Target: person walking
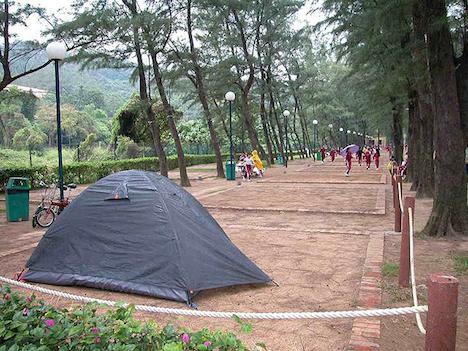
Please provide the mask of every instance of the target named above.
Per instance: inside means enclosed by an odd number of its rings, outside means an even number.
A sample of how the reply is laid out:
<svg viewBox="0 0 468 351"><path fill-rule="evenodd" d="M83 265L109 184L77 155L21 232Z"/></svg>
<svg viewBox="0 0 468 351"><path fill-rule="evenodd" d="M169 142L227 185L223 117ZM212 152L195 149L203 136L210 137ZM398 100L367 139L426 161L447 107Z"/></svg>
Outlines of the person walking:
<svg viewBox="0 0 468 351"><path fill-rule="evenodd" d="M379 170L379 165L380 153L380 149L377 147L375 150L374 156L373 156L375 164L376 170Z"/></svg>
<svg viewBox="0 0 468 351"><path fill-rule="evenodd" d="M366 162L367 168L368 171L370 169L371 161L371 154L369 150L369 149L366 148L365 154L364 154Z"/></svg>
<svg viewBox="0 0 468 351"><path fill-rule="evenodd" d="M346 169L345 176L349 176L352 164L352 154L351 150L348 149L345 157L346 167Z"/></svg>
<svg viewBox="0 0 468 351"><path fill-rule="evenodd" d="M245 158L244 160L246 169L246 176L248 181L251 181L252 171L253 167L253 163L254 163L250 154L248 154Z"/></svg>
<svg viewBox="0 0 468 351"><path fill-rule="evenodd" d="M357 152L356 151L356 156L358 160L359 166L363 165L362 164L362 158L363 152L360 146Z"/></svg>
<svg viewBox="0 0 468 351"><path fill-rule="evenodd" d="M326 155L326 151L325 153L326 150L324 146L322 145L320 149L321 156L322 162L323 164L325 159Z"/></svg>
<svg viewBox="0 0 468 351"><path fill-rule="evenodd" d="M334 148L332 148L330 152L331 161L334 162L336 156L336 152Z"/></svg>

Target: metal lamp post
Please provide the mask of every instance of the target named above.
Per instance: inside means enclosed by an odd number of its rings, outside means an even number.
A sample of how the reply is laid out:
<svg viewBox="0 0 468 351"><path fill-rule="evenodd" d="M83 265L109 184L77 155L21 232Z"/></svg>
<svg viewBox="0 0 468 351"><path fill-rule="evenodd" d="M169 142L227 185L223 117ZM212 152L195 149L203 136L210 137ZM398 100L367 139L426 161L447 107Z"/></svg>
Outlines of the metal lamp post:
<svg viewBox="0 0 468 351"><path fill-rule="evenodd" d="M232 135L232 103L235 99L235 93L231 91L229 91L225 94L225 98L229 103L229 128L230 150L230 163L229 167L230 171L230 174L227 174L227 180L235 180L235 177L232 177L233 172L234 156L233 144Z"/></svg>
<svg viewBox="0 0 468 351"><path fill-rule="evenodd" d="M341 126L339 129L340 133L340 143L343 144L343 134L342 134L344 130Z"/></svg>
<svg viewBox="0 0 468 351"><path fill-rule="evenodd" d="M352 132L349 130L347 130L346 135L346 145L348 145L348 135Z"/></svg>
<svg viewBox="0 0 468 351"><path fill-rule="evenodd" d="M284 119L285 137L285 145L284 149L285 151L284 164L287 169L288 163L288 144L289 146L288 139L288 134L287 130L288 122L288 118L290 114L289 110L284 110L283 113Z"/></svg>
<svg viewBox="0 0 468 351"><path fill-rule="evenodd" d="M57 42L51 42L46 48L46 52L49 59L54 61L55 69L56 104L57 133L58 162L59 183L60 197L60 201L64 201L63 176L62 142L61 122L60 101L60 95L59 72L59 61L64 59L66 54L67 48L63 43Z"/></svg>
<svg viewBox="0 0 468 351"><path fill-rule="evenodd" d="M317 130L318 121L315 119L313 120L314 130L314 152L313 150L314 154L314 162L315 160L316 146Z"/></svg>
<svg viewBox="0 0 468 351"><path fill-rule="evenodd" d="M331 143L333 142L332 138L333 136L332 134L333 124L330 123L328 126L329 128L330 137L330 141Z"/></svg>

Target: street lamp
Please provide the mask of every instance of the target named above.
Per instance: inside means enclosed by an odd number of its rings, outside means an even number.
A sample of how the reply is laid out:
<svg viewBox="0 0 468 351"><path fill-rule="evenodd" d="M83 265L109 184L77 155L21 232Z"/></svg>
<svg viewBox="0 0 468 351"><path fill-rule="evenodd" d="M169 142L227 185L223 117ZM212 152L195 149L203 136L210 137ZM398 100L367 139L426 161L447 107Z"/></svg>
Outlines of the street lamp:
<svg viewBox="0 0 468 351"><path fill-rule="evenodd" d="M314 129L314 155L316 152L316 144L317 132L317 128L318 122L315 118L313 121ZM314 161L315 159L315 154L314 156Z"/></svg>
<svg viewBox="0 0 468 351"><path fill-rule="evenodd" d="M284 163L285 167L287 167L288 159L288 137L287 128L288 122L287 118L288 118L290 114L289 110L285 110L283 111L285 130L285 152Z"/></svg>
<svg viewBox="0 0 468 351"><path fill-rule="evenodd" d="M352 132L349 130L347 130L346 137L346 143L348 146L348 135Z"/></svg>
<svg viewBox="0 0 468 351"><path fill-rule="evenodd" d="M233 158L234 158L233 150L232 129L232 103L235 99L235 93L231 91L229 91L225 94L225 98L229 103L229 128L230 150L230 163L229 168L230 172L227 175L227 180L235 180L235 175L234 162Z"/></svg>
<svg viewBox="0 0 468 351"><path fill-rule="evenodd" d="M52 42L47 45L46 50L49 59L54 61L55 69L56 104L57 133L58 162L59 182L60 197L60 201L64 202L63 175L62 145L61 119L60 106L60 96L59 73L59 61L64 59L66 54L67 48L63 43L57 42Z"/></svg>
<svg viewBox="0 0 468 351"><path fill-rule="evenodd" d="M343 142L343 136L344 135L340 134L340 144L344 143ZM344 130L341 126L339 129L340 133L343 133ZM341 144L340 146L342 146Z"/></svg>

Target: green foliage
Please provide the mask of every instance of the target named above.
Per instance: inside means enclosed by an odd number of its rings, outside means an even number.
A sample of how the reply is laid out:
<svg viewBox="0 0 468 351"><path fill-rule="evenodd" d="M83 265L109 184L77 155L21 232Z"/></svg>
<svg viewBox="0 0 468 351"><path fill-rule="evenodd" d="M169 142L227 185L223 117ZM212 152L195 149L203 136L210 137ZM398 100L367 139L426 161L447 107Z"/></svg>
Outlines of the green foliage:
<svg viewBox="0 0 468 351"><path fill-rule="evenodd" d="M21 129L16 132L13 138L13 146L18 149L25 149L33 151L41 151L47 143L47 135L40 130L37 126L30 125L30 126Z"/></svg>
<svg viewBox="0 0 468 351"><path fill-rule="evenodd" d="M399 264L393 263L384 263L381 269L382 275L385 277L397 277L399 273Z"/></svg>
<svg viewBox="0 0 468 351"><path fill-rule="evenodd" d="M455 271L458 276L460 276L468 274L468 254L458 253L460 254L457 254L453 255L454 267Z"/></svg>
<svg viewBox="0 0 468 351"><path fill-rule="evenodd" d="M81 142L77 150L75 151L74 160L79 161L85 161L90 160L93 154L94 148L95 148L96 136L94 133L90 133L83 142Z"/></svg>
<svg viewBox="0 0 468 351"><path fill-rule="evenodd" d="M116 154L119 159L132 158L134 158L138 156L141 152L139 147L131 138L124 136L119 136L117 139L117 143Z"/></svg>
<svg viewBox="0 0 468 351"><path fill-rule="evenodd" d="M125 307L121 305L103 312L98 312L103 306L91 303L70 310L56 308L38 299L34 295L26 297L11 290L7 285L0 288L0 351L23 350L62 350L108 350L123 351L156 350L173 351L194 350L243 351L248 349L233 333L221 331L211 331L207 328L194 332L169 325L161 327L152 321L146 322L141 322L135 319L133 315L135 310L134 306Z"/></svg>
<svg viewBox="0 0 468 351"><path fill-rule="evenodd" d="M65 183L78 183L85 184L92 183L110 174L124 170L137 169L152 171L159 171L159 165L157 157L146 157L141 158L118 160L81 162L64 164L64 177ZM58 172L57 167L38 166L30 167L25 166L23 167L12 167L0 168L0 190L7 181L9 177L20 176L29 178L33 187L38 187L40 182L43 181L48 184L55 184ZM215 155L185 155L187 166L210 163L215 163ZM169 170L178 168L177 156L169 156L167 159Z"/></svg>

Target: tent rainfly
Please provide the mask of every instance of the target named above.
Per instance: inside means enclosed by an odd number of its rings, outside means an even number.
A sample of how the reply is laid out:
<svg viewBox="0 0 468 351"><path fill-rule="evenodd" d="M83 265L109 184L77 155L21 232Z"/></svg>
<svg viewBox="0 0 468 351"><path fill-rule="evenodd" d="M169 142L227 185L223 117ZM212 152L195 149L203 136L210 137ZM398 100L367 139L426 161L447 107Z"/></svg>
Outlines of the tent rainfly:
<svg viewBox="0 0 468 351"><path fill-rule="evenodd" d="M267 283L272 280L236 247L205 208L188 192L164 177L152 172L132 170L115 173L103 178L82 192L64 211L47 231L27 263L28 270L23 278L28 281L56 285L77 285L152 296L185 302L191 305L193 296L203 290L242 284Z"/></svg>

